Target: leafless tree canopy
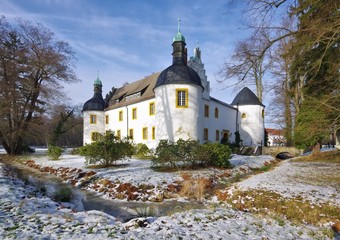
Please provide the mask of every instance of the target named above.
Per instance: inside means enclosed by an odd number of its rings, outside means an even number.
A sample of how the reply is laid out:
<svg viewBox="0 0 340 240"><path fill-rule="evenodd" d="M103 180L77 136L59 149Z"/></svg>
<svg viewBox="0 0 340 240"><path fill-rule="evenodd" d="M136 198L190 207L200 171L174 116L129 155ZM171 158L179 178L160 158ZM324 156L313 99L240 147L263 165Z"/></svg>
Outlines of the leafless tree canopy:
<svg viewBox="0 0 340 240"><path fill-rule="evenodd" d="M73 70L75 61L74 55L69 45L65 42L57 40L53 33L40 24L18 19L16 26L11 26L7 21L5 17L0 17L0 24L0 116L1 120L0 127L0 141L9 154L20 154L22 150L23 139L31 123L35 118L37 114L43 112L46 103L58 98L62 95L62 82L76 82L77 78Z"/></svg>

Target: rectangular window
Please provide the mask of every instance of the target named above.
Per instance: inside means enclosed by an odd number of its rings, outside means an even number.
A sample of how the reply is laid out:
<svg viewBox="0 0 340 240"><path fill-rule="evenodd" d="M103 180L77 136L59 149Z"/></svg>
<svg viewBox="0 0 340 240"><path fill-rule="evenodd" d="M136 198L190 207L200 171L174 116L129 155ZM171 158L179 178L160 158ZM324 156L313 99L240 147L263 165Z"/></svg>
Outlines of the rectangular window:
<svg viewBox="0 0 340 240"><path fill-rule="evenodd" d="M156 103L152 102L150 103L149 104L149 114L150 116L155 115L155 104Z"/></svg>
<svg viewBox="0 0 340 240"><path fill-rule="evenodd" d="M97 121L96 115L90 115L90 124L96 124L96 119Z"/></svg>
<svg viewBox="0 0 340 240"><path fill-rule="evenodd" d="M209 105L205 105L204 111L204 115L205 117L209 117Z"/></svg>
<svg viewBox="0 0 340 240"><path fill-rule="evenodd" d="M142 133L143 135L142 136L143 140L147 140L148 138L148 129L149 128L145 127L142 129Z"/></svg>
<svg viewBox="0 0 340 240"><path fill-rule="evenodd" d="M132 119L135 119L133 120L137 119L137 108L133 108L132 111Z"/></svg>
<svg viewBox="0 0 340 240"><path fill-rule="evenodd" d="M152 140L155 140L155 127L152 127Z"/></svg>
<svg viewBox="0 0 340 240"><path fill-rule="evenodd" d="M214 140L219 141L220 139L220 131L218 130L216 130L216 139Z"/></svg>
<svg viewBox="0 0 340 240"><path fill-rule="evenodd" d="M129 137L132 139L134 139L134 130L133 129L129 129Z"/></svg>
<svg viewBox="0 0 340 240"><path fill-rule="evenodd" d="M176 89L176 107L179 108L187 108L188 106L188 89Z"/></svg>
<svg viewBox="0 0 340 240"><path fill-rule="evenodd" d="M119 111L119 121L123 121L123 111L121 111L123 110Z"/></svg>
<svg viewBox="0 0 340 240"><path fill-rule="evenodd" d="M91 140L93 141L97 141L98 140L100 135L99 134L98 132L92 132L91 135Z"/></svg>
<svg viewBox="0 0 340 240"><path fill-rule="evenodd" d="M109 115L107 115L106 114L105 119L106 124L109 124Z"/></svg>
<svg viewBox="0 0 340 240"><path fill-rule="evenodd" d="M117 136L120 140L121 138L121 130L117 130Z"/></svg>
<svg viewBox="0 0 340 240"><path fill-rule="evenodd" d="M215 118L218 118L219 116L219 111L217 107L215 109Z"/></svg>
<svg viewBox="0 0 340 240"><path fill-rule="evenodd" d="M204 135L203 139L206 140L208 140L208 129L206 128L204 128Z"/></svg>

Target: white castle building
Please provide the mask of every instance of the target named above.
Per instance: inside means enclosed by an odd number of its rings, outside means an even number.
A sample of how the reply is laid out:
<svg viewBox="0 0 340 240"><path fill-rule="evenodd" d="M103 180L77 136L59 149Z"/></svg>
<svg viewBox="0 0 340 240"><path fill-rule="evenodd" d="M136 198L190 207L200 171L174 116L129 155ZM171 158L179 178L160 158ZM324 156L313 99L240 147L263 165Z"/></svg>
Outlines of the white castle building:
<svg viewBox="0 0 340 240"><path fill-rule="evenodd" d="M144 143L150 148L155 148L161 139L167 139L174 142L180 139L188 139L197 140L201 143L212 142L220 142L223 137L228 138L231 143L235 140L235 132L239 132L244 146L258 146L264 143L264 106L250 89L244 88L238 93L230 105L210 96L210 87L201 58L201 52L198 46L194 50L194 56L187 60L187 51L184 37L179 29L173 40L173 58L172 65L161 72L155 73L138 81L123 86L119 88L112 88L104 100L102 96L102 82L97 78L94 83L94 96L84 104L83 109L84 126L83 139L84 145L95 141L98 135L110 130L114 131L118 137L131 137L135 143Z"/></svg>

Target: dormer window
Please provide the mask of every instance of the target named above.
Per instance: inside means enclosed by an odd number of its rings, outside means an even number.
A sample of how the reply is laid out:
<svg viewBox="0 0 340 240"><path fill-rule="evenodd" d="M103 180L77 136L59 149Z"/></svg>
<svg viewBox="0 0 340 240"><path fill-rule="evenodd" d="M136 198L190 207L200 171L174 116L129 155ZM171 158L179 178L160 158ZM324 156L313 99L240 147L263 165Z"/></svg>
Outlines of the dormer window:
<svg viewBox="0 0 340 240"><path fill-rule="evenodd" d="M129 101L133 99L139 98L141 96L141 92L139 92L126 96L126 101Z"/></svg>

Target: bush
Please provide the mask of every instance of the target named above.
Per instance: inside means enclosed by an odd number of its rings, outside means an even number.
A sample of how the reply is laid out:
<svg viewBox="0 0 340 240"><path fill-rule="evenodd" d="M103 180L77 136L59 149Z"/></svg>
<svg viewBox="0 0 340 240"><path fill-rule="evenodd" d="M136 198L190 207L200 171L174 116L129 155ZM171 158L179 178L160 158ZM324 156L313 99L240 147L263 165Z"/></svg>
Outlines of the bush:
<svg viewBox="0 0 340 240"><path fill-rule="evenodd" d="M201 145L198 141L190 140L186 140L180 139L175 143L171 142L167 140L161 140L158 145L155 151L155 156L152 161L152 165L157 167L168 168L174 168L191 166L192 167L211 165L222 167L230 167L229 160L231 156L231 152L228 146L216 143L210 143L205 145Z"/></svg>
<svg viewBox="0 0 340 240"><path fill-rule="evenodd" d="M162 139L159 143L155 150L155 156L152 161L152 165L155 166L163 167L168 168L176 168L178 159L177 152L177 147L174 143L167 140Z"/></svg>
<svg viewBox="0 0 340 240"><path fill-rule="evenodd" d="M58 160L60 157L62 153L62 148L57 146L49 145L48 150L48 151L47 155L53 160Z"/></svg>
<svg viewBox="0 0 340 240"><path fill-rule="evenodd" d="M107 131L104 135L100 135L97 141L90 144L84 146L79 148L80 155L85 156L86 164L95 164L98 162L101 164L106 166L111 165L116 161L125 157L130 157L133 153L133 146L129 139L121 139L113 134L115 133L111 131Z"/></svg>
<svg viewBox="0 0 340 240"><path fill-rule="evenodd" d="M151 152L151 151L146 144L140 143L138 143L138 144L134 146L134 155L138 156L139 157L146 157L150 156Z"/></svg>
<svg viewBox="0 0 340 240"><path fill-rule="evenodd" d="M62 186L54 193L53 200L59 202L70 202L72 198L73 195L72 190L71 188L66 186Z"/></svg>
<svg viewBox="0 0 340 240"><path fill-rule="evenodd" d="M219 167L230 168L231 166L229 160L231 157L231 151L229 147L227 145L215 143L209 143L204 145L203 145L209 153L210 157L210 163L215 166Z"/></svg>

